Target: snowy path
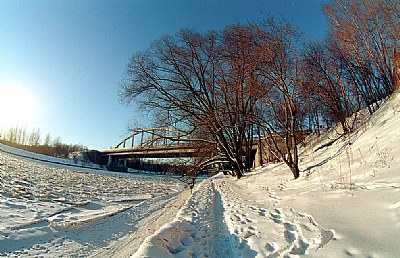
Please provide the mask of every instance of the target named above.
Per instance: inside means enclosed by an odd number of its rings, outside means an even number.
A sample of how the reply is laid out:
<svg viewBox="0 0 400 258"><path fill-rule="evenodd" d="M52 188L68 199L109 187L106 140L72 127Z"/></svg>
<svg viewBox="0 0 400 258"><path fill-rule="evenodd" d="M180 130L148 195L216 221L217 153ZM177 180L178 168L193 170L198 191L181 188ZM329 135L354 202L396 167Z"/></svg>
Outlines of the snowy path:
<svg viewBox="0 0 400 258"><path fill-rule="evenodd" d="M133 257L225 257L229 258L233 256L229 231L223 220L223 208L219 194L214 188L211 180L203 180L198 186L177 215L176 219L164 226L152 236L146 239L137 252Z"/></svg>
<svg viewBox="0 0 400 258"><path fill-rule="evenodd" d="M266 192L265 202L255 201L260 198L240 190L234 179L223 177L215 177L203 181L195 190L173 222L167 224L153 235L145 240L134 257L285 257L290 257L298 255L305 255L311 251L315 251L327 244L334 238L334 232L321 228L311 215L298 212L293 209L278 208L279 197L274 194L269 188Z"/></svg>

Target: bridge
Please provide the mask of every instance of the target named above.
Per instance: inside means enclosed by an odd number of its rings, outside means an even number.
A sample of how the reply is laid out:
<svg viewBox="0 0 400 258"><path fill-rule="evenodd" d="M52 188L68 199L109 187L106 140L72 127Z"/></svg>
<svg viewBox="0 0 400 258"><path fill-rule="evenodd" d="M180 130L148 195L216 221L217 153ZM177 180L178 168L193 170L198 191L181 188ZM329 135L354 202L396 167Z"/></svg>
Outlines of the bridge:
<svg viewBox="0 0 400 258"><path fill-rule="evenodd" d="M107 165L115 164L122 160L123 160L125 166L128 159L143 158L168 158L193 157L196 150L191 143L191 136L184 132L166 128L149 128L142 130L134 131L133 133L126 137L115 146L109 149L98 151L98 155L101 155L96 159L101 160L107 159Z"/></svg>
<svg viewBox="0 0 400 258"><path fill-rule="evenodd" d="M112 148L99 151L89 151L88 154L91 161L98 164L113 166L120 166L127 167L128 162L139 159L154 158L186 158L195 157L198 151L193 144L194 140L190 135L182 131L165 128L147 128L149 129L138 130L133 132L122 140ZM254 141L251 148L252 153L253 167L257 167L262 165L263 160L273 161L276 160L276 156L269 148L265 137L263 137Z"/></svg>

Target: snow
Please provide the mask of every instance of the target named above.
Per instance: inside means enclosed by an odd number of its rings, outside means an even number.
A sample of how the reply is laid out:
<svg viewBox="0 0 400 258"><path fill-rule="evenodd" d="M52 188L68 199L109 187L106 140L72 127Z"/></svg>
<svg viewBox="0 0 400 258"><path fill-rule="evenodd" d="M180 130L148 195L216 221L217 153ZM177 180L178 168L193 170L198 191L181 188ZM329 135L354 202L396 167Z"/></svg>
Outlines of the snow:
<svg viewBox="0 0 400 258"><path fill-rule="evenodd" d="M133 257L332 257L399 257L400 251L400 160L397 154L400 153L400 95L396 94L376 112L373 117L366 119L359 125L359 129L348 138L341 138L328 147L317 149L337 137L334 128L315 140L301 150L301 164L302 178L294 180L289 169L283 164L271 164L249 174L239 180L221 175L203 181L195 190L175 219L147 238Z"/></svg>
<svg viewBox="0 0 400 258"><path fill-rule="evenodd" d="M81 171L93 171L91 169L95 169L99 170L103 169L102 166L92 163L85 161L82 157L78 157L75 159L66 159L35 153L16 148L2 144L0 144L0 150L6 153L13 154L18 157L25 159L31 160L35 160L37 162L44 164L51 164L51 166L66 167L77 170L78 169ZM88 169L90 170L84 170Z"/></svg>
<svg viewBox="0 0 400 258"><path fill-rule="evenodd" d="M197 183L192 193L176 180L166 177L144 177L116 174L106 174L101 171L81 172L29 161L0 152L0 201L0 256L38 256L49 257L72 256L111 257L334 257L398 257L400 253L400 137L400 96L398 92L382 104L380 109L370 118L364 116L356 132L345 138L340 138L330 145L326 144L337 138L337 129L329 130L319 137L309 137L309 143L301 149L301 178L294 180L289 169L283 164L271 164L247 174L240 180L220 174Z"/></svg>
<svg viewBox="0 0 400 258"><path fill-rule="evenodd" d="M114 255L123 254L128 257L136 250L142 240L155 231L152 226L159 227L165 223L178 212L178 208L186 199L190 191L185 189L184 184L172 178L166 177L152 177L85 169L85 172L70 169L71 167L58 164L32 161L1 152L0 157L0 256L41 256L45 257L102 255L112 249ZM123 243L131 248L124 250L119 244ZM132 243L130 237L134 237L136 243ZM34 156L26 151L25 156ZM153 226L147 221L152 220ZM0 149L7 148L3 145Z"/></svg>

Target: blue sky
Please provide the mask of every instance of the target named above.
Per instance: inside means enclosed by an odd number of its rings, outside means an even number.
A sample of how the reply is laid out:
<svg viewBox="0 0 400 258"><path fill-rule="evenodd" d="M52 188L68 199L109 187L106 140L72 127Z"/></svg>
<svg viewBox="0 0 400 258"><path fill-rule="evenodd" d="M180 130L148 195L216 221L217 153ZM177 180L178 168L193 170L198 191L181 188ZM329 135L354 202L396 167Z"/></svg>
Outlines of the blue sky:
<svg viewBox="0 0 400 258"><path fill-rule="evenodd" d="M103 149L117 144L127 133L127 124L133 121L143 126L149 125L151 119L142 114L138 115L134 106L125 106L120 103L117 96L120 84L128 62L133 53L147 49L153 41L164 35L174 34L183 28L189 28L204 32L211 30L218 30L228 25L260 20L268 14L290 20L303 32L305 39L324 38L327 28L327 22L321 10L321 3L327 1L309 0L245 0L241 1L193 0L108 0L70 0L66 1L42 0L33 1L25 0L0 0L0 103L0 130L5 127L18 125L30 129L40 127L43 139L49 131L52 137L60 136L64 143L82 144L94 149Z"/></svg>

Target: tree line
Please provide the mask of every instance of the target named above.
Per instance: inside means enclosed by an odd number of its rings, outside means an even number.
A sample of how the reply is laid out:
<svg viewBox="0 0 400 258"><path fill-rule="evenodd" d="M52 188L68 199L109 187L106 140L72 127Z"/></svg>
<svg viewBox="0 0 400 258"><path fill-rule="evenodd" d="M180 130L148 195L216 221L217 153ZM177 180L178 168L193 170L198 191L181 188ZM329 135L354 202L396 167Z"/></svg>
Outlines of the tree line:
<svg viewBox="0 0 400 258"><path fill-rule="evenodd" d="M263 21L240 25L228 26L221 30L202 33L184 28L175 35L165 36L157 40L145 51L134 54L130 61L120 92L121 100L128 103L136 101L141 103L141 108L149 112L158 126L174 127L193 135L192 143L198 147L197 170L218 162L229 162L237 178L243 177L244 168L249 167L253 141L265 136L270 149L277 157L288 165L295 179L300 176L298 151L299 131L312 130L318 133L320 128L339 124L344 135L354 130L355 113L364 108L373 113L379 106L379 101L387 97L399 88L399 62L400 8L397 1L385 0L332 0L322 7L328 19L328 36L324 39L312 42L302 40L298 29L288 21L267 17Z"/></svg>
<svg viewBox="0 0 400 258"><path fill-rule="evenodd" d="M50 133L46 134L45 138L43 140L41 135L40 128L33 128L32 130L28 131L26 127L20 127L16 126L5 129L0 134L0 142L7 145L18 148L37 153L47 155L63 158L68 158L74 153L81 152L87 150L86 146L75 144L64 144L59 136L52 139Z"/></svg>

